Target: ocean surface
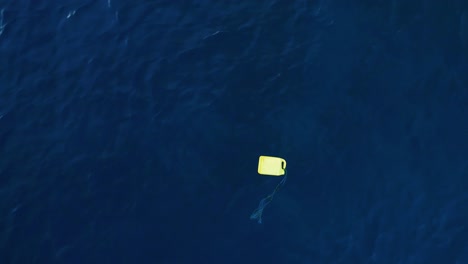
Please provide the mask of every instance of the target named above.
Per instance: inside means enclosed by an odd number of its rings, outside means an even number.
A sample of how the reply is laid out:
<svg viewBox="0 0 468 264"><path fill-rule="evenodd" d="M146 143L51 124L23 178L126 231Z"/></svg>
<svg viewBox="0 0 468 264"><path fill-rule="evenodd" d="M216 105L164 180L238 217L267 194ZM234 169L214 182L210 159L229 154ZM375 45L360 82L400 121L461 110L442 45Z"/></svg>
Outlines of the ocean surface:
<svg viewBox="0 0 468 264"><path fill-rule="evenodd" d="M386 1L302 0L217 1L123 0L0 0L0 264L77 263L237 264L242 263L299 264L319 263L468 264L468 2L463 0L390 0ZM249 218L261 199L271 193L281 179L257 174L259 155L279 156L287 161L288 180L264 210L262 224Z"/></svg>

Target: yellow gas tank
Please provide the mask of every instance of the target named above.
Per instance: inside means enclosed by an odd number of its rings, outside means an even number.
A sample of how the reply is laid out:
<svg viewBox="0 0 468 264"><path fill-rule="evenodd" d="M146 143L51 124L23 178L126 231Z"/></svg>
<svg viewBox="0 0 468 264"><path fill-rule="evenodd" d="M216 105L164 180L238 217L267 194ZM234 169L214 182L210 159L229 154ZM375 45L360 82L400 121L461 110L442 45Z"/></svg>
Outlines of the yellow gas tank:
<svg viewBox="0 0 468 264"><path fill-rule="evenodd" d="M262 175L275 176L283 176L285 173L286 165L286 161L283 159L278 157L266 156L261 156L259 157L258 168L258 173Z"/></svg>

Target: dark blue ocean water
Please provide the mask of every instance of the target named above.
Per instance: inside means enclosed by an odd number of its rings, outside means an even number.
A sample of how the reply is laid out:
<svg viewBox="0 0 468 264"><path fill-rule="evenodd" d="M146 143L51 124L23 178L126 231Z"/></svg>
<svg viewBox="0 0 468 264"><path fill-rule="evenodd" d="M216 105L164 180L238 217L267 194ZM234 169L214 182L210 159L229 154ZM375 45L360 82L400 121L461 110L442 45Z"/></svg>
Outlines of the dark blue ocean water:
<svg viewBox="0 0 468 264"><path fill-rule="evenodd" d="M468 263L468 2L460 0L438 1L407 0L371 1L315 0L209 1L115 0L0 0L0 263L151 263L170 264L199 263L270 263L277 264L338 263ZM248 218L261 199L273 190L279 179L257 175L257 162L260 155L280 156L288 161L288 181L264 211L262 225Z"/></svg>

